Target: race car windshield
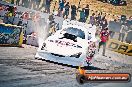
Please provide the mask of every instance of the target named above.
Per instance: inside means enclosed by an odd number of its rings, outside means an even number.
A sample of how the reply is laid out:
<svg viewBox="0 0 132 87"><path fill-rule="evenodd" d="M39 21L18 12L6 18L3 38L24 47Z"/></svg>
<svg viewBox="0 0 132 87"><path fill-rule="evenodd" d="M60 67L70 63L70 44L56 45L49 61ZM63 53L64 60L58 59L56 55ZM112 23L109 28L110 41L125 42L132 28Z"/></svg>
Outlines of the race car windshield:
<svg viewBox="0 0 132 87"><path fill-rule="evenodd" d="M85 39L85 34L82 30L77 28L70 27L66 29L65 28L66 33L73 35L77 36L75 37L81 37L79 38Z"/></svg>

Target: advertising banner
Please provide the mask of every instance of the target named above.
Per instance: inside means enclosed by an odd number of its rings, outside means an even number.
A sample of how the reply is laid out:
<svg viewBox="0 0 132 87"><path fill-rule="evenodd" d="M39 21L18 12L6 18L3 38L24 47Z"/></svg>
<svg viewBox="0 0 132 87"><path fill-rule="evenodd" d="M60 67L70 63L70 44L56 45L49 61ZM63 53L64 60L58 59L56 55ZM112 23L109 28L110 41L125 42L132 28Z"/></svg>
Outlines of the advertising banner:
<svg viewBox="0 0 132 87"><path fill-rule="evenodd" d="M127 43L118 41L119 40L110 39L107 44L107 48L113 51L117 52L131 56L132 56L132 44Z"/></svg>
<svg viewBox="0 0 132 87"><path fill-rule="evenodd" d="M21 46L23 41L23 32L22 27L14 25L8 24L0 24L0 46Z"/></svg>

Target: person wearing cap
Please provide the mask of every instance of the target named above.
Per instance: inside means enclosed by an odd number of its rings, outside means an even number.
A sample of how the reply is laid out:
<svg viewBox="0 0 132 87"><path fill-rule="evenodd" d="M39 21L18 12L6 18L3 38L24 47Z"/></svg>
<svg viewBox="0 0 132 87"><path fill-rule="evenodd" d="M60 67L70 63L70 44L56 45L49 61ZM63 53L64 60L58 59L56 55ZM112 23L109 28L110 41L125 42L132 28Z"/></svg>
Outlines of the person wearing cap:
<svg viewBox="0 0 132 87"><path fill-rule="evenodd" d="M102 56L105 56L106 43L109 39L109 32L107 27L101 30L103 31L100 32L100 36L101 42L100 40L99 44L98 53L99 51L101 46L103 46L103 51Z"/></svg>

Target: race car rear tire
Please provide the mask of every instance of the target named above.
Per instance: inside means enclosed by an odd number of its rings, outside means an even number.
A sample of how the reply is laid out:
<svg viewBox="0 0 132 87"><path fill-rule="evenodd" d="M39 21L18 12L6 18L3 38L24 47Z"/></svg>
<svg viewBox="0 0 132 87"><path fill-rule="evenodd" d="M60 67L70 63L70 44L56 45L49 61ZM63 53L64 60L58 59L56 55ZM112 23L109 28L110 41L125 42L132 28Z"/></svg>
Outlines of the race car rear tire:
<svg viewBox="0 0 132 87"><path fill-rule="evenodd" d="M80 84L84 84L85 80L85 76L83 75L81 75L77 74L76 77L77 82Z"/></svg>

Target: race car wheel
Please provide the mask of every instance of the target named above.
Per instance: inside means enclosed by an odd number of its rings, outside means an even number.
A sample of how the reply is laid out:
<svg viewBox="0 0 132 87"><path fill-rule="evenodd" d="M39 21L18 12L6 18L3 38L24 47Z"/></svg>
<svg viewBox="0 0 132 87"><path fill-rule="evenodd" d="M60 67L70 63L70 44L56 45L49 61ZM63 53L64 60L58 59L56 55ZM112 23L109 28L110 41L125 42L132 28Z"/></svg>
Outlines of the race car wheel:
<svg viewBox="0 0 132 87"><path fill-rule="evenodd" d="M83 75L81 75L77 74L76 77L77 82L80 84L84 84L85 80L85 76Z"/></svg>
<svg viewBox="0 0 132 87"><path fill-rule="evenodd" d="M46 43L43 43L43 45L41 49L42 50L44 50L45 46L46 48Z"/></svg>

